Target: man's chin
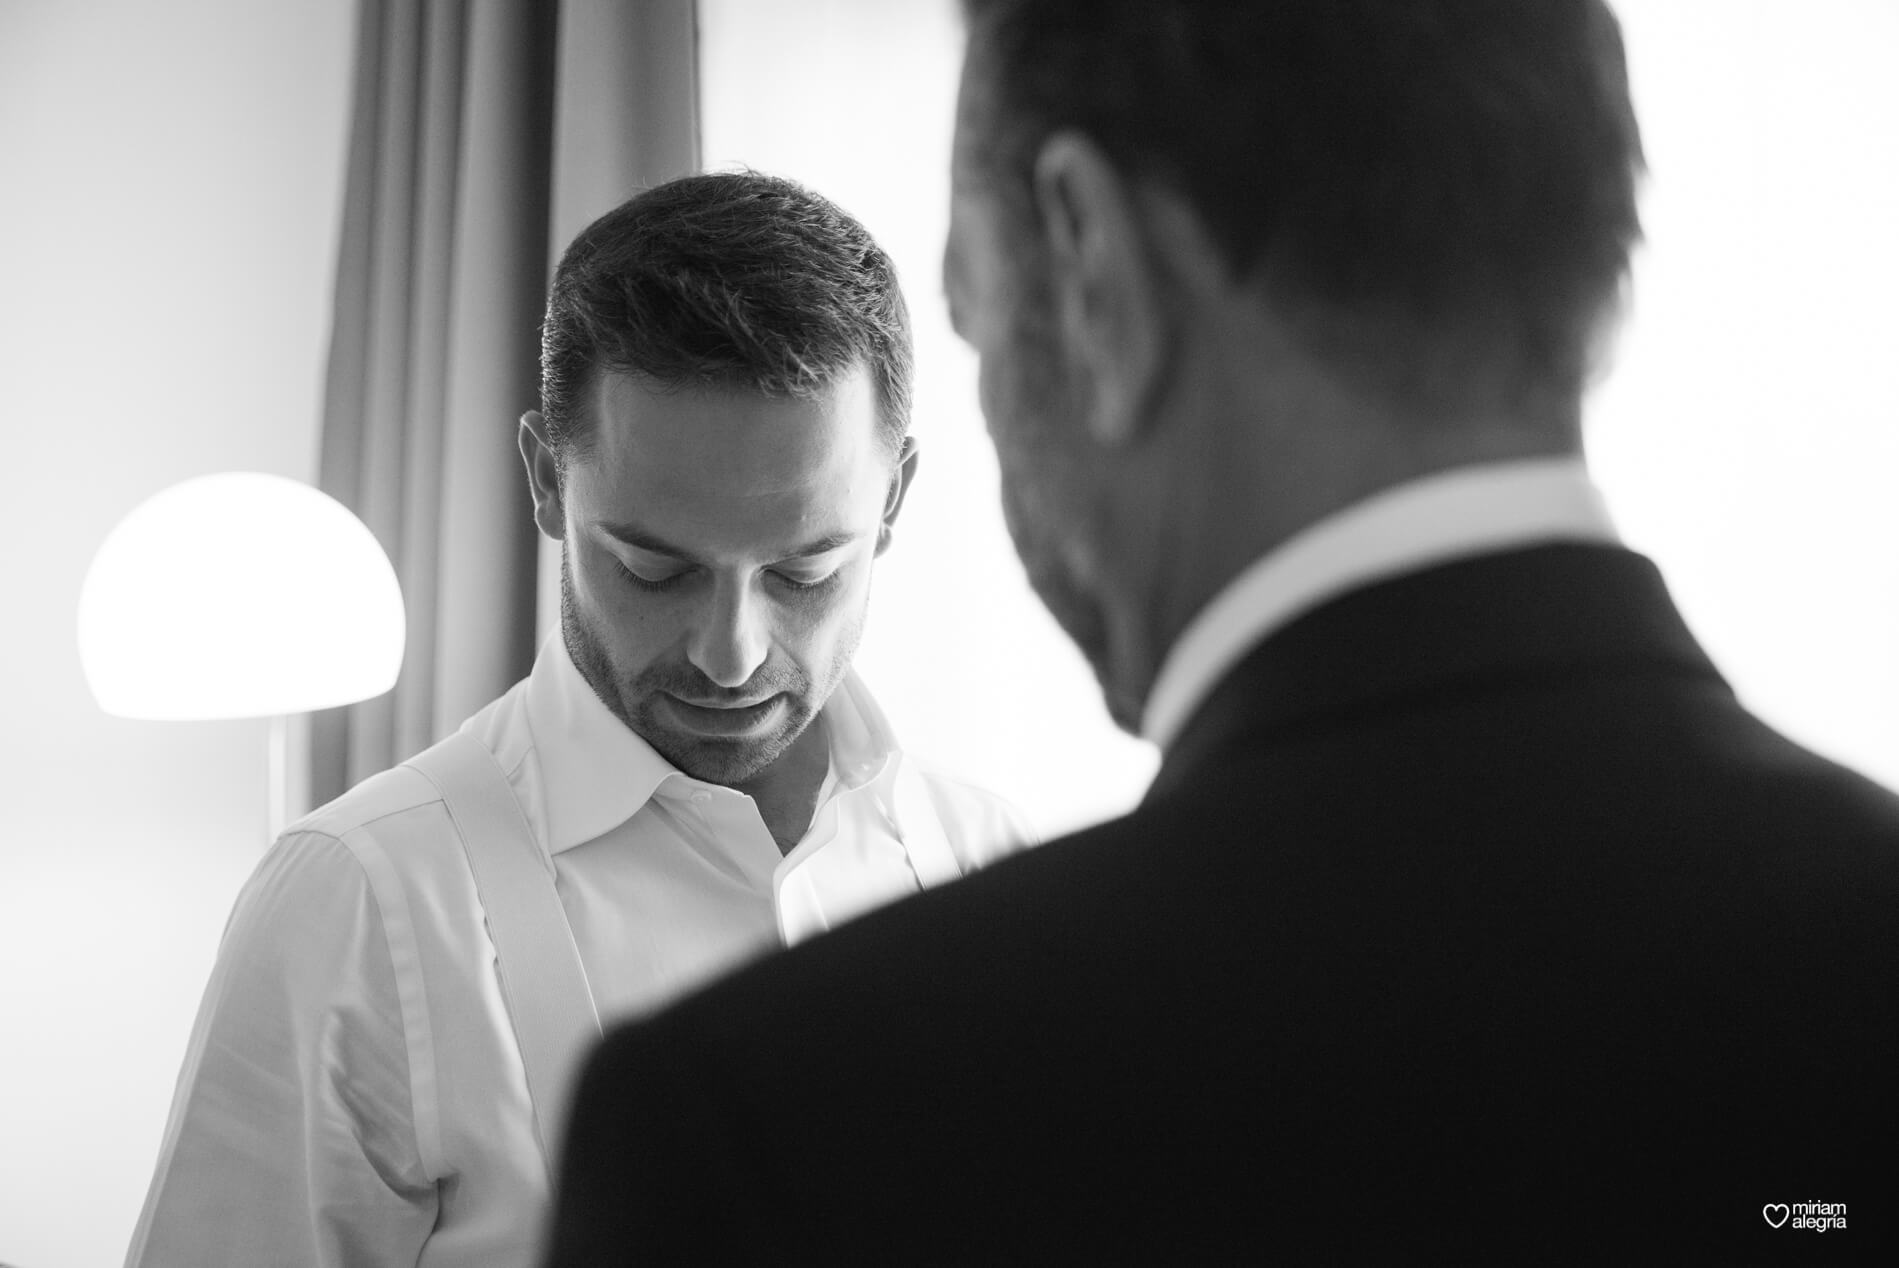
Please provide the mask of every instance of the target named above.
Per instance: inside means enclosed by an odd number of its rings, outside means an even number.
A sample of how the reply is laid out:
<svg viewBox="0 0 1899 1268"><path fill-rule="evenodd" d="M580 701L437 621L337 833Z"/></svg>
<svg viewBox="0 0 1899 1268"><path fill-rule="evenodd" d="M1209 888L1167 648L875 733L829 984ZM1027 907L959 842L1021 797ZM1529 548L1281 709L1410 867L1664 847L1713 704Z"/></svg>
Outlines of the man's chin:
<svg viewBox="0 0 1899 1268"><path fill-rule="evenodd" d="M1063 622L1058 618L1092 669L1103 697L1103 702L1111 721L1121 730L1138 738L1141 734L1143 702L1127 690L1113 669L1113 650L1104 624L1095 620L1083 621L1078 618L1071 624Z"/></svg>
<svg viewBox="0 0 1899 1268"><path fill-rule="evenodd" d="M1055 564L1053 551L1035 549L1023 550L1018 537L1018 552L1024 560L1031 587L1057 624L1070 639L1093 670L1111 720L1124 731L1137 736L1140 732L1141 703L1120 687L1113 669L1113 647L1104 608L1089 594L1070 571Z"/></svg>
<svg viewBox="0 0 1899 1268"><path fill-rule="evenodd" d="M791 748L809 718L790 716L779 727L766 735L728 738L695 734L665 723L654 717L650 709L642 709L638 717L640 725L633 728L654 750L683 773L696 780L728 787L744 784L763 774Z"/></svg>
<svg viewBox="0 0 1899 1268"><path fill-rule="evenodd" d="M755 741L731 742L707 740L694 737L686 740L673 739L665 748L655 744L655 749L683 773L694 779L726 787L735 787L751 781L767 771L789 747L789 743L773 745Z"/></svg>

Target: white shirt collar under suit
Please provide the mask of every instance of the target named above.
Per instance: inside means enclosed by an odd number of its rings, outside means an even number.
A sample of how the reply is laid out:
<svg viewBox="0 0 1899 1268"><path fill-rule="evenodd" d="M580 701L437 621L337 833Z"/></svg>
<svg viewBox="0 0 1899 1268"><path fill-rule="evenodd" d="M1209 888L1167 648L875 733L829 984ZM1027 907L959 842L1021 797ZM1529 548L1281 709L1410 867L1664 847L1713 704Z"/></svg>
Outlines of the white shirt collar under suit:
<svg viewBox="0 0 1899 1268"><path fill-rule="evenodd" d="M1618 537L1600 494L1579 458L1512 461L1455 468L1395 486L1313 523L1239 573L1188 624L1165 657L1144 709L1143 736L1165 749L1213 687L1261 640L1303 613L1349 590L1463 557L1554 541L1616 542Z"/></svg>

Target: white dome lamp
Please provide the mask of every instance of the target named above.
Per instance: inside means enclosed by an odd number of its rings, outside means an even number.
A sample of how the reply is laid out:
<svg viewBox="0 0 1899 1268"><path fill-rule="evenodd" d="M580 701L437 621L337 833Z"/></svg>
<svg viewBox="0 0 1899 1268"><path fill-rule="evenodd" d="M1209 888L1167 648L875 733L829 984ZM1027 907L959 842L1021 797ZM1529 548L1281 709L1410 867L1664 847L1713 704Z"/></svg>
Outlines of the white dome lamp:
<svg viewBox="0 0 1899 1268"><path fill-rule="evenodd" d="M119 717L172 720L271 717L270 838L280 834L287 816L287 716L373 697L392 688L401 667L406 629L400 588L390 562L368 528L337 500L299 481L264 473L230 472L191 478L157 493L127 514L101 544L82 587L78 612L79 652L85 675L100 708Z"/></svg>

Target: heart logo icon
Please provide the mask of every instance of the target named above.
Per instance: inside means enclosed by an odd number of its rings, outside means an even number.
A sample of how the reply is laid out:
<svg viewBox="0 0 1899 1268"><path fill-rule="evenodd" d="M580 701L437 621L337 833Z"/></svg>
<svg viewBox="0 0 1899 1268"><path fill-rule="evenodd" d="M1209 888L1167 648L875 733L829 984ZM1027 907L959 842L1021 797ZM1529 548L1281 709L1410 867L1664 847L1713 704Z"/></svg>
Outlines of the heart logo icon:
<svg viewBox="0 0 1899 1268"><path fill-rule="evenodd" d="M1789 1205L1782 1203L1770 1203L1763 1206L1762 1211L1763 1217L1773 1228L1780 1228L1788 1219L1790 1212Z"/></svg>

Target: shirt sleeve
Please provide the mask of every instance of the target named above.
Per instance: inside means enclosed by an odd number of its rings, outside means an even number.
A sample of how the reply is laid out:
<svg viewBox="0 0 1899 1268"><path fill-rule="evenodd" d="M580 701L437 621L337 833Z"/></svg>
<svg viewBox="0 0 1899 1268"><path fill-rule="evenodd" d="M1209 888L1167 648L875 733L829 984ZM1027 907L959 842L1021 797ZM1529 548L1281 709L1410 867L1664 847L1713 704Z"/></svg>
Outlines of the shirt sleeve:
<svg viewBox="0 0 1899 1268"><path fill-rule="evenodd" d="M438 1197L417 1145L401 1001L381 912L361 866L343 843L321 833L294 833L275 845L237 899L193 1030L150 1191L128 1253L127 1268L206 1268L271 1265L317 1268L413 1266L436 1220Z"/></svg>

